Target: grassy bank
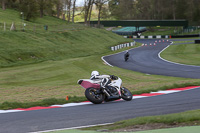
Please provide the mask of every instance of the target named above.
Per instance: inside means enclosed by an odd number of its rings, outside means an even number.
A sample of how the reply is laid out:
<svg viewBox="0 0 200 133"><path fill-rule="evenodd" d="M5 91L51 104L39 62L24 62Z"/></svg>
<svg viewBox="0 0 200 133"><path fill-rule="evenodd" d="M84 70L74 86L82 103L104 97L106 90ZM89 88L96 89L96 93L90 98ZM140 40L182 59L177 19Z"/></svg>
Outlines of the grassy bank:
<svg viewBox="0 0 200 133"><path fill-rule="evenodd" d="M88 29L77 31L59 32L55 33L49 32L41 32L34 34L31 32L20 32L22 31L16 32L0 32L0 67L4 67L15 66L25 64L36 63L49 60L57 60L73 58L83 57L105 53L109 52L111 46L125 42L128 42L132 40L126 40L123 38L111 33L104 30L99 29L87 28Z"/></svg>
<svg viewBox="0 0 200 133"><path fill-rule="evenodd" d="M115 123L111 125L104 126L100 126L88 128L83 129L86 130L99 130L106 129L110 131L136 131L157 129L177 127L190 126L195 126L200 125L200 110L193 110L195 111L190 111L179 113L164 115L155 116L141 117L136 118L128 120L120 121Z"/></svg>
<svg viewBox="0 0 200 133"><path fill-rule="evenodd" d="M170 61L176 62L178 63L192 65L196 65L200 66L200 45L196 44L182 44L180 45L172 45L163 52L161 53L161 57ZM178 43L177 41L176 43Z"/></svg>

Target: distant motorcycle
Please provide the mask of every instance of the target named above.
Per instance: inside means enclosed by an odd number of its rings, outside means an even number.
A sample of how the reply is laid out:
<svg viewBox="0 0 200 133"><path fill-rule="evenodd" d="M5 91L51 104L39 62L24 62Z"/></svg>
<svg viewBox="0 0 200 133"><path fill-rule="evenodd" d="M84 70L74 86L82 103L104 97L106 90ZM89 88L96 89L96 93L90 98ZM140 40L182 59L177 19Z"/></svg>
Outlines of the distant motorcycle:
<svg viewBox="0 0 200 133"><path fill-rule="evenodd" d="M115 76L111 76L111 78L107 78L103 79L99 82L98 80L82 79L78 80L78 84L80 84L83 88L87 89L85 91L85 95L88 100L95 104L99 104L103 102L104 101L106 102L116 100L121 99L121 98L127 101L133 100L132 99L132 95L130 91L126 88L121 86L122 85L122 81L119 77Z"/></svg>
<svg viewBox="0 0 200 133"><path fill-rule="evenodd" d="M128 51L127 50L125 55L124 53L124 58L126 62L129 58L129 54L130 55Z"/></svg>

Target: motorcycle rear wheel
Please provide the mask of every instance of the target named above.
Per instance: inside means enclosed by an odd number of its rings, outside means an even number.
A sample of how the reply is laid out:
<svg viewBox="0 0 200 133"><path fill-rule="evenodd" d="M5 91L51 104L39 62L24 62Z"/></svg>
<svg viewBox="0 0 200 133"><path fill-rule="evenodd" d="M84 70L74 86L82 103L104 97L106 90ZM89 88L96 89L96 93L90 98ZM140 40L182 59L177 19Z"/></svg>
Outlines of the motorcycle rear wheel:
<svg viewBox="0 0 200 133"><path fill-rule="evenodd" d="M128 59L128 57L125 57L125 61L129 60Z"/></svg>
<svg viewBox="0 0 200 133"><path fill-rule="evenodd" d="M131 93L127 88L123 87L121 89L121 95L122 99L126 100L127 101L131 101L133 96L132 95Z"/></svg>
<svg viewBox="0 0 200 133"><path fill-rule="evenodd" d="M89 88L85 90L85 95L88 100L95 104L101 104L104 100L104 95L102 93L98 93L97 89L93 88Z"/></svg>

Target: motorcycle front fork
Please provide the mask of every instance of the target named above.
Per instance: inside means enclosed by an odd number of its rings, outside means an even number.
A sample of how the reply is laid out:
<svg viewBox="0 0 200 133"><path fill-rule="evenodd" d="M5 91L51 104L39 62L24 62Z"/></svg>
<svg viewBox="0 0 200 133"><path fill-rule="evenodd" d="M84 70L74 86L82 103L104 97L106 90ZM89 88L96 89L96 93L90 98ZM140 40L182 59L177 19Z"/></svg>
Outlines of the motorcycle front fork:
<svg viewBox="0 0 200 133"><path fill-rule="evenodd" d="M118 94L119 95L112 95L112 93L108 90L105 88L104 87L103 91L109 99L109 97L112 98L110 97L115 98L117 98L122 97Z"/></svg>
<svg viewBox="0 0 200 133"><path fill-rule="evenodd" d="M110 97L111 96L105 88L104 87L103 92L108 96L106 97Z"/></svg>

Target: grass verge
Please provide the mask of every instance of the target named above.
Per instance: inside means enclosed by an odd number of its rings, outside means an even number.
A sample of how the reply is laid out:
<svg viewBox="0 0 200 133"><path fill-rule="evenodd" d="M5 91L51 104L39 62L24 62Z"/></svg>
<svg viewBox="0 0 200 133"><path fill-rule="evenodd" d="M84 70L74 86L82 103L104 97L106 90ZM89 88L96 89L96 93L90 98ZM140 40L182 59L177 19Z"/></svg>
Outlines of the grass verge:
<svg viewBox="0 0 200 133"><path fill-rule="evenodd" d="M195 111L190 111L179 113L164 115L155 116L141 117L136 118L122 121L117 122L111 125L103 126L99 126L88 128L83 129L86 130L96 130L107 129L110 131L125 131L123 130L130 131L134 131L145 130L145 127L147 130L148 125L152 129L168 128L172 127L189 126L195 126L200 125L200 110L193 110Z"/></svg>
<svg viewBox="0 0 200 133"><path fill-rule="evenodd" d="M41 100L42 101L32 102L23 103L17 102L5 102L1 104L0 105L0 109L5 110L12 109L23 108L27 108L39 106L43 106L43 107L52 105L59 104L72 103L77 102L86 101L86 98L85 97L81 97L73 96L74 97L69 96L69 98L68 96L69 100L64 99L60 99L52 98Z"/></svg>
<svg viewBox="0 0 200 133"><path fill-rule="evenodd" d="M167 60L174 62L181 63L181 64L194 65L200 66L200 45L196 44L182 44L180 45L170 45L170 47L166 49L166 50L161 53L161 57Z"/></svg>

